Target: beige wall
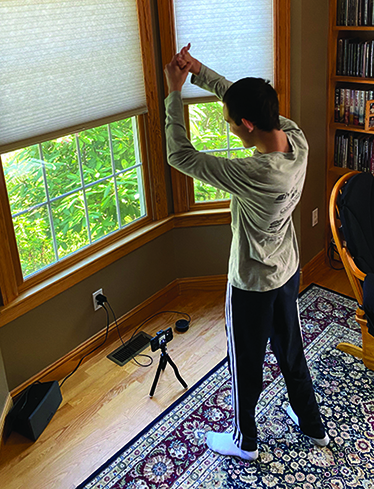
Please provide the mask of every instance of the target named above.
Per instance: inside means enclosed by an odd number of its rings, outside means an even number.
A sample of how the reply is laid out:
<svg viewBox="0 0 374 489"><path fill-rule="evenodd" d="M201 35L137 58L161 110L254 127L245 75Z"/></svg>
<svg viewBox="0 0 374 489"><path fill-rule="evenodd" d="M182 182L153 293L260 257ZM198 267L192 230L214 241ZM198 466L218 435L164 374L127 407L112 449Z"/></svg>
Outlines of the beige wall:
<svg viewBox="0 0 374 489"><path fill-rule="evenodd" d="M309 163L306 182L301 202L295 217L295 224L298 231L301 251L301 267L307 263L324 248L325 213L325 174L326 127L327 63L328 21L329 2L325 0L316 0L312 2L305 0L291 0L291 117L298 123L305 133L310 146ZM319 223L316 227L311 227L312 211L315 207L319 209Z"/></svg>
<svg viewBox="0 0 374 489"><path fill-rule="evenodd" d="M210 226L201 228L188 228L176 229L161 236L80 283L10 323L0 328L0 340L7 382L11 390L82 343L106 326L106 316L103 310L94 312L92 302L92 292L102 288L118 318L123 315L177 278L214 275L227 273L227 263L231 234L229 226Z"/></svg>
<svg viewBox="0 0 374 489"><path fill-rule="evenodd" d="M106 326L106 319L103 311L93 312L91 293L102 287L118 318L177 278L214 275L226 273L231 233L229 226L209 226L205 227L176 229L154 240L77 285L0 329L0 342L4 365L0 364L0 405L9 388L12 389L74 348ZM324 0L291 0L292 25L291 104L292 117L297 121L306 133L310 146L310 164L302 202L295 213L295 223L301 248L301 258L303 266L323 248L325 132L327 33L328 2ZM311 211L316 207L320 208L320 222L315 228L311 228Z"/></svg>

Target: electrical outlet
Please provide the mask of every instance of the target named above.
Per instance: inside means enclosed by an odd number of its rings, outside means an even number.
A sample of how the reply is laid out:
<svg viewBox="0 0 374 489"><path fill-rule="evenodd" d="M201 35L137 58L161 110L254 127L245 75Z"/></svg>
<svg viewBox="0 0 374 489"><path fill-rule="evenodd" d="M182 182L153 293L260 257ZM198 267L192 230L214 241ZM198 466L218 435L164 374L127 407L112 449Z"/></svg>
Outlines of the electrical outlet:
<svg viewBox="0 0 374 489"><path fill-rule="evenodd" d="M312 227L316 226L318 223L318 208L315 208L312 212Z"/></svg>
<svg viewBox="0 0 374 489"><path fill-rule="evenodd" d="M97 295L102 294L103 294L103 290L101 289L100 289L93 293L92 294L94 310L96 311L100 308L103 307L97 303L96 299Z"/></svg>

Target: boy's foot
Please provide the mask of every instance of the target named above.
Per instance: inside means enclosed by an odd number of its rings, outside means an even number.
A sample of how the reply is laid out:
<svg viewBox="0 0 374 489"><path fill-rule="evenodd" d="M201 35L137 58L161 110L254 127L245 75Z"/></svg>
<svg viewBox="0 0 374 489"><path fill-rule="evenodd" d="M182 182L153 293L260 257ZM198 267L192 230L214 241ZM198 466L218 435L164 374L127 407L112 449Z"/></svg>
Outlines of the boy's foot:
<svg viewBox="0 0 374 489"><path fill-rule="evenodd" d="M217 433L212 431L206 432L206 442L209 448L214 451L222 455L227 455L236 456L248 461L252 461L257 459L258 455L258 450L252 451L246 451L242 450L236 446L234 442L232 433Z"/></svg>
<svg viewBox="0 0 374 489"><path fill-rule="evenodd" d="M324 438L314 438L307 435L314 444L318 446L323 447L327 446L330 440L328 435L326 434ZM287 413L292 420L293 420L295 424L299 426L299 420L297 416L293 410L290 405L289 405L286 410Z"/></svg>

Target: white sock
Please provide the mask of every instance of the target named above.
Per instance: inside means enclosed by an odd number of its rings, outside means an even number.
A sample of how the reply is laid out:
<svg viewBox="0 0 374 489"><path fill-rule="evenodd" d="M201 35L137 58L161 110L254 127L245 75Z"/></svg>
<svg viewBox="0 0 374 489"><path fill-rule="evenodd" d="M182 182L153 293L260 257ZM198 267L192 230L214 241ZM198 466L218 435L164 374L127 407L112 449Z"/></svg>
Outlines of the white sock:
<svg viewBox="0 0 374 489"><path fill-rule="evenodd" d="M327 434L326 434L324 438L314 438L307 435L314 444L318 446L323 447L327 446L330 440ZM298 427L299 425L299 420L297 416L290 405L286 408L286 411L289 416L294 422Z"/></svg>
<svg viewBox="0 0 374 489"><path fill-rule="evenodd" d="M227 455L236 456L241 458L245 460L252 461L257 459L258 455L258 450L252 451L246 451L242 450L236 446L234 442L232 433L217 433L212 431L206 432L206 442L209 448L214 451L222 455Z"/></svg>

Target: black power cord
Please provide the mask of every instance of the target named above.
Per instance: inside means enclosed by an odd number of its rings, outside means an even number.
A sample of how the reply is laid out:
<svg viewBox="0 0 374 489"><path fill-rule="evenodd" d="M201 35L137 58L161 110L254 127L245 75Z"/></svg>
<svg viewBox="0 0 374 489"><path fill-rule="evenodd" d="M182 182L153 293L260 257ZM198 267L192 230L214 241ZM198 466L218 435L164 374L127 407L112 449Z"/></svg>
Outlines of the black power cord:
<svg viewBox="0 0 374 489"><path fill-rule="evenodd" d="M341 263L341 261L334 258L336 253L339 257L339 254L336 245L333 239L332 239L329 245L328 253L328 257L330 268L334 269L335 270L343 270L344 268L344 266L338 268L333 265L333 262Z"/></svg>
<svg viewBox="0 0 374 489"><path fill-rule="evenodd" d="M35 382L31 384L26 388L19 394L17 395L13 401L13 406L7 415L5 419L3 437L4 435L4 441L6 441L13 430L13 428L17 418L26 406L29 396L29 394L33 386L37 384L41 384L40 380Z"/></svg>
<svg viewBox="0 0 374 489"><path fill-rule="evenodd" d="M131 344L132 340L136 334L145 324L158 315L166 313L175 313L186 317L189 319L185 322L187 323L187 328L191 321L190 315L186 313L178 311L161 311L156 313L148 318L144 321L136 328L127 344ZM138 355L135 351L132 355L129 361L133 360L137 365L145 368L151 366L153 363L153 358L149 355L138 353ZM107 297L102 294L99 294L95 297L98 304L104 307L104 303L107 303L112 313L116 326L119 338L124 346L125 344L121 336L117 322L116 316L110 304L107 299ZM142 364L136 360L135 356L141 356L149 359L150 360L148 364Z"/></svg>
<svg viewBox="0 0 374 489"><path fill-rule="evenodd" d="M108 310L104 304L108 304L113 316L119 338L123 346L125 344L121 336L116 316L110 304L107 299L107 297L102 294L98 294L96 297L96 301L99 305L103 307L106 312L107 318L107 323L105 336L104 341L92 350L82 357L77 365L72 372L67 375L59 385L60 389L69 377L70 378L77 370L82 363L84 359L90 355L102 346L104 345L108 337L109 329L109 314ZM161 314L168 313L175 313L184 316L188 318L187 322L188 326L192 319L189 314L183 312L177 311L161 311L151 316L141 323L135 330L132 335L130 339L127 343L130 344L135 335L139 330L142 327L148 322L155 317ZM153 358L149 355L134 352L130 360L134 360L136 364L142 367L150 367L153 363ZM140 356L148 358L151 361L147 364L142 364L136 360L135 356Z"/></svg>
<svg viewBox="0 0 374 489"><path fill-rule="evenodd" d="M98 297L97 295L96 299L99 304L105 309L107 317L107 323L105 336L104 341L92 350L82 357L77 365L71 373L67 375L59 385L60 389L69 377L70 378L77 370L82 363L84 359L105 344L106 341L108 337L109 329L109 313L107 309L104 304L104 303L100 304L97 298Z"/></svg>
<svg viewBox="0 0 374 489"><path fill-rule="evenodd" d="M142 327L148 322L155 317L161 314L168 313L174 313L188 317L188 325L191 321L191 318L189 314L183 312L177 311L161 311L157 313L156 313L148 318L144 321L136 328L131 337L129 341L130 344L135 335L139 330ZM149 367L153 362L153 358L148 355L140 354L139 355L139 356L143 356L147 357L151 359L151 361L149 364L145 365L140 364L135 358L137 355L133 355L131 359L135 361L138 365L145 367Z"/></svg>
<svg viewBox="0 0 374 489"><path fill-rule="evenodd" d="M130 359L130 360L134 360L137 365L145 368L151 366L153 363L153 358L150 356L145 354L141 354L141 353L136 354L136 350L132 355ZM116 316L113 310L113 309L105 296L101 294L97 294L96 299L97 303L103 307L104 307L104 303L107 303L112 313L115 323L118 335L122 345L126 345L125 344L121 336ZM149 363L145 364L140 363L136 360L135 356L141 356L149 359ZM134 334L128 342L128 344L130 344L132 339Z"/></svg>

